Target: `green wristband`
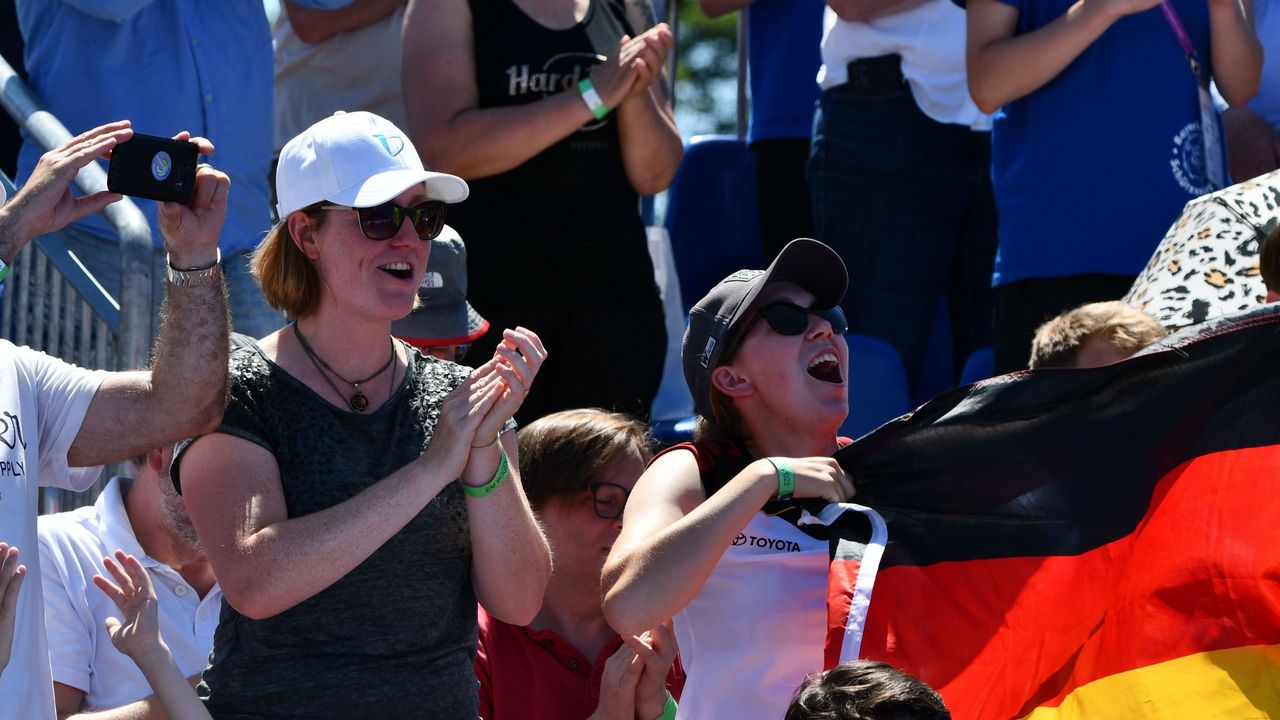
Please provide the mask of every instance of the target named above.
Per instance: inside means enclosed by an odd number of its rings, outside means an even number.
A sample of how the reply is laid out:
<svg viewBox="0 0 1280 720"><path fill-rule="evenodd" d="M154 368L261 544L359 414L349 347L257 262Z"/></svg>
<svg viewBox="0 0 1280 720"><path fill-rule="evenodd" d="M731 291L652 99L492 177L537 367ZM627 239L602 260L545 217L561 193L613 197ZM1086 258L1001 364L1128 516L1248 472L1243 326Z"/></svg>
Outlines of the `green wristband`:
<svg viewBox="0 0 1280 720"><path fill-rule="evenodd" d="M778 479L778 488L777 499L782 500L786 500L791 499L795 488L795 478L794 473L786 459L779 457L768 457L767 460L774 466Z"/></svg>
<svg viewBox="0 0 1280 720"><path fill-rule="evenodd" d="M596 120L602 120L609 114L609 109L595 89L593 84L590 78L584 78L579 82L578 87L579 91L584 102Z"/></svg>
<svg viewBox="0 0 1280 720"><path fill-rule="evenodd" d="M509 473L509 463L504 450L500 455L500 461L493 477L487 484L478 487L474 487L461 483L466 494L472 497L484 497L489 495L495 491L505 480Z"/></svg>
<svg viewBox="0 0 1280 720"><path fill-rule="evenodd" d="M674 698L674 697L668 694L668 698L664 707L662 715L654 720L674 720L677 713L677 703Z"/></svg>
<svg viewBox="0 0 1280 720"><path fill-rule="evenodd" d="M11 270L9 266L0 259L0 285L7 280Z"/></svg>

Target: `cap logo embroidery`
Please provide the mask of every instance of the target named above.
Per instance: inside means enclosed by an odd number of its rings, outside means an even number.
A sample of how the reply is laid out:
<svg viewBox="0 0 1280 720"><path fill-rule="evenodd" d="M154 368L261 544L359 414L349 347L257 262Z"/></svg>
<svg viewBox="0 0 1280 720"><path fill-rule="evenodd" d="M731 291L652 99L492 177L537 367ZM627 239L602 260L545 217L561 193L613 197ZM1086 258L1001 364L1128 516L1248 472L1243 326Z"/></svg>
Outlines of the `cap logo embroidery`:
<svg viewBox="0 0 1280 720"><path fill-rule="evenodd" d="M423 289L429 289L444 288L444 283L443 276L438 271L428 271L425 275L420 287Z"/></svg>
<svg viewBox="0 0 1280 720"><path fill-rule="evenodd" d="M738 282L749 281L765 273L761 270L745 270L739 270L723 280L722 283L733 282Z"/></svg>
<svg viewBox="0 0 1280 720"><path fill-rule="evenodd" d="M701 367L706 368L709 366L710 359L715 349L717 342L715 337L709 337L706 344L700 359L700 363Z"/></svg>
<svg viewBox="0 0 1280 720"><path fill-rule="evenodd" d="M399 155L403 150L405 145L404 140L401 136L395 135L375 134L371 136L378 139L381 144L390 156L394 157Z"/></svg>

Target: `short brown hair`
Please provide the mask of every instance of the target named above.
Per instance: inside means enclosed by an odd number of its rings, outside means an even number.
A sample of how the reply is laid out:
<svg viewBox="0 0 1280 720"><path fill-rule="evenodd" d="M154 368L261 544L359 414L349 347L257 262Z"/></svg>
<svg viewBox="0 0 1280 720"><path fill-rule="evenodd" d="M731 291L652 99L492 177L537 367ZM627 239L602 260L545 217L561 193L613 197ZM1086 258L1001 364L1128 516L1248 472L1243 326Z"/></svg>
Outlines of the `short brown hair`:
<svg viewBox="0 0 1280 720"><path fill-rule="evenodd" d="M1033 339L1030 368L1072 367L1081 348L1092 337L1100 337L1118 351L1130 355L1166 336L1168 331L1148 314L1120 301L1090 303L1064 313L1040 326Z"/></svg>
<svg viewBox="0 0 1280 720"><path fill-rule="evenodd" d="M318 273L312 262L296 244L290 233L287 216L275 224L251 256L251 271L261 287L269 304L294 319L306 317L316 311L320 301L321 285ZM322 227L327 213L319 209L325 203L316 203L297 211L307 216L317 230Z"/></svg>
<svg viewBox="0 0 1280 720"><path fill-rule="evenodd" d="M864 660L843 662L825 673L810 676L801 686L786 712L783 720L950 720L951 716L939 694L924 682L883 662Z"/></svg>
<svg viewBox="0 0 1280 720"><path fill-rule="evenodd" d="M1262 241L1259 256L1259 269L1266 289L1270 292L1280 292L1280 223L1277 223Z"/></svg>
<svg viewBox="0 0 1280 720"><path fill-rule="evenodd" d="M602 469L617 458L630 455L646 463L652 457L652 439L647 425L625 414L596 409L576 409L558 412L542 417L520 430L517 437L521 479L526 495L534 509L540 509L554 497L584 491Z"/></svg>

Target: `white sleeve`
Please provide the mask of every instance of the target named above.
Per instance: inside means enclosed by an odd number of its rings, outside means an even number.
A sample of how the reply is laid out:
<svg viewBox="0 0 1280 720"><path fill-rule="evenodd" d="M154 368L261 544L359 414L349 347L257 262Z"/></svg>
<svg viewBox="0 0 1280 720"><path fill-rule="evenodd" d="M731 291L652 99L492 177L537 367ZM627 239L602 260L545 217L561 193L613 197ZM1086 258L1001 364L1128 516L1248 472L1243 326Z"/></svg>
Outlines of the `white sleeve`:
<svg viewBox="0 0 1280 720"><path fill-rule="evenodd" d="M83 369L27 347L16 347L15 363L30 376L37 406L40 467L38 471L39 484L74 490L86 489L97 476L97 472L72 471L68 466L67 454L79 431L94 394L107 375L106 371Z"/></svg>
<svg viewBox="0 0 1280 720"><path fill-rule="evenodd" d="M95 588L84 588L83 576L71 577L65 570L68 563L76 563L73 552L70 557L63 556L51 541L51 537L56 535L57 528L41 517L39 524L40 581L42 585L45 622L53 680L79 689L87 694L90 688L91 669L94 652L93 638L97 628L90 626L95 622L87 604L86 592L101 592Z"/></svg>

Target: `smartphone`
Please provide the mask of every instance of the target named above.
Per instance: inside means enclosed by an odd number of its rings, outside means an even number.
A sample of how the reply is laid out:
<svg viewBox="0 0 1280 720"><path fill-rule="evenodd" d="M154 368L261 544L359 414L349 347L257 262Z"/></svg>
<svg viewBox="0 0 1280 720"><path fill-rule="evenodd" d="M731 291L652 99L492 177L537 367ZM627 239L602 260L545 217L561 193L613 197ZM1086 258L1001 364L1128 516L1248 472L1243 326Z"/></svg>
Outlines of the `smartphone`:
<svg viewBox="0 0 1280 720"><path fill-rule="evenodd" d="M116 146L112 151L108 172L108 190L135 197L188 204L194 193L198 154L197 144L191 142L135 133L129 140Z"/></svg>

